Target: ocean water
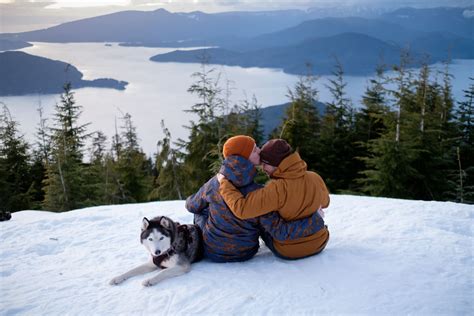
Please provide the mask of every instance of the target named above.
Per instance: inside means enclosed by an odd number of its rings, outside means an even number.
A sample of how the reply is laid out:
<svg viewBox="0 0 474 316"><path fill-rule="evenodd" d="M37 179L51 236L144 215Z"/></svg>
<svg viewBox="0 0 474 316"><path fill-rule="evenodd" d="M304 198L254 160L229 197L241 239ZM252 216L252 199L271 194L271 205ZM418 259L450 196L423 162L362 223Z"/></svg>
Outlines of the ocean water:
<svg viewBox="0 0 474 316"><path fill-rule="evenodd" d="M80 123L90 123L89 132L100 130L110 138L122 124L120 118L125 113L130 113L137 130L141 145L148 156L156 151L156 144L163 136L160 125L162 119L171 132L172 139L187 138L188 130L184 127L194 118L192 114L184 112L200 100L186 91L195 80L191 75L201 69L199 62L194 64L174 63L157 63L148 60L151 56L176 50L172 48L122 47L114 43L109 46L99 43L32 43L35 45L21 50L30 54L67 62L77 67L84 75L84 79L111 78L130 82L125 91L97 88L83 88L75 90L75 100L84 107ZM219 76L222 89L229 85L231 105L255 96L262 107L288 102L287 91L298 81L298 76L286 74L280 70L259 68L247 68L209 65L215 69L214 74ZM20 123L20 130L28 141L34 142L34 135L39 122L37 109L40 104L43 108L45 117L51 117L56 103L60 101L59 94L35 95L0 97L0 101L8 106L14 119ZM453 76L453 92L456 98L461 98L463 94L462 90L469 86L469 77L474 77L474 60L455 60L450 67ZM357 107L370 77L354 76L345 76L347 93ZM319 100L323 102L331 99L326 85L330 77L322 76L317 80L316 87L319 91ZM443 65L436 65L435 69L442 69Z"/></svg>

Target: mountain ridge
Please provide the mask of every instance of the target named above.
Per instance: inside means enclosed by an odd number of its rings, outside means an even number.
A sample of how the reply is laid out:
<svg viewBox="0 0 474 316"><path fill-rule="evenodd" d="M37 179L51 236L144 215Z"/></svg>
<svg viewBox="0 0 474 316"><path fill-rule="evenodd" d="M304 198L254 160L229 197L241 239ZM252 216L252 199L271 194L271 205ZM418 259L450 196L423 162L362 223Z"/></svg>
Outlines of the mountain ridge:
<svg viewBox="0 0 474 316"><path fill-rule="evenodd" d="M399 48L364 34L352 33L345 33L329 37L311 39L293 46L268 48L242 53L220 48L203 49L184 51L177 50L169 53L152 56L150 60L157 62L181 62L194 63L199 62L199 56L208 55L210 64L221 64L230 66L275 68L279 68L290 74L302 74L307 70L306 63L310 63L313 67L315 74L331 74L335 64L335 56L340 61L347 74L369 74L373 72L379 59L380 54L384 52L384 61L388 63L397 63L399 56Z"/></svg>

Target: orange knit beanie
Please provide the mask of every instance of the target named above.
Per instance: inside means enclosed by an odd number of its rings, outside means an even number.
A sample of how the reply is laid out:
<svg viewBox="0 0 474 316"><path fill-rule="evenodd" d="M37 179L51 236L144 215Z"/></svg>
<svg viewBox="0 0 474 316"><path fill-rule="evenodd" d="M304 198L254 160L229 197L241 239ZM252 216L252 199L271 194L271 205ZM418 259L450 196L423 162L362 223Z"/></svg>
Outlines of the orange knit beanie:
<svg viewBox="0 0 474 316"><path fill-rule="evenodd" d="M254 139L251 137L243 135L239 135L230 138L226 141L223 147L223 151L224 159L231 155L238 155L248 159L253 150L255 143Z"/></svg>

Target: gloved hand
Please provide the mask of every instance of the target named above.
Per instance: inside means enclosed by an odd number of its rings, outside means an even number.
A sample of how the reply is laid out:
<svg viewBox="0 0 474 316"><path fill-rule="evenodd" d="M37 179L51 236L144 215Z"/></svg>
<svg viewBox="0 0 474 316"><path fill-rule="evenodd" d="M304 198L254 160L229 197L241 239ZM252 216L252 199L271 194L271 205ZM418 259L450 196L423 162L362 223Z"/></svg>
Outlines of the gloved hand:
<svg viewBox="0 0 474 316"><path fill-rule="evenodd" d="M323 218L324 220L325 214L324 210L320 207L317 212L318 212L318 213L321 217L322 218Z"/></svg>
<svg viewBox="0 0 474 316"><path fill-rule="evenodd" d="M223 174L219 173L217 175L217 179L219 183L222 183L222 180L226 178L225 177Z"/></svg>

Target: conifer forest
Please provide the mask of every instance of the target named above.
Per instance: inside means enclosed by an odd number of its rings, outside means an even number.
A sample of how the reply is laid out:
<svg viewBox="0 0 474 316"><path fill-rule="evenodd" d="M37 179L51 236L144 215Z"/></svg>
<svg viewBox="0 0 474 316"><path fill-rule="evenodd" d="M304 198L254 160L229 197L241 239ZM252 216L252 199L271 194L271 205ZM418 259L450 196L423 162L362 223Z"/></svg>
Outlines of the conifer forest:
<svg viewBox="0 0 474 316"><path fill-rule="evenodd" d="M348 194L413 199L474 203L474 78L467 78L463 99L453 99L449 63L445 63L445 71L436 73L427 63L416 69L409 67L409 56L403 54L398 65L389 67L382 65L378 66L364 93L360 105L354 106L355 101L347 97L343 66L336 59L332 79L327 82L321 82L311 74L311 67L287 93L289 104L279 125L268 136L263 133L261 109L256 97L236 103L230 101L224 83L220 82L219 75L212 65L203 63L199 71L193 74L194 83L187 90L200 101L190 105L188 111L194 114L195 119L184 124L189 131L189 139L173 139L165 123L161 120L162 139L157 139L157 151L151 158L141 149L133 118L125 112L116 123L116 133L109 138L102 132L90 130L88 124L80 124L81 111L80 100L76 100L70 83L65 83L53 117L45 118L42 109L38 108L38 123L35 142L29 143L25 140L18 123L11 117L7 104L2 104L0 118L0 210L12 212L28 209L41 209L60 212L97 205L185 199L218 172L222 159L222 146L229 137L240 134L252 136L260 146L270 138L282 138L288 141L307 163L309 169L321 174L332 194ZM315 105L318 101L318 88L326 84L332 97L321 112ZM261 171L257 180L263 184L267 178ZM388 69L394 76L386 76Z"/></svg>

